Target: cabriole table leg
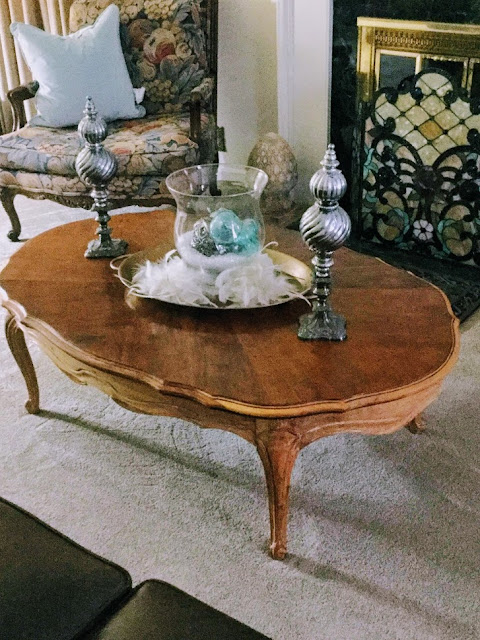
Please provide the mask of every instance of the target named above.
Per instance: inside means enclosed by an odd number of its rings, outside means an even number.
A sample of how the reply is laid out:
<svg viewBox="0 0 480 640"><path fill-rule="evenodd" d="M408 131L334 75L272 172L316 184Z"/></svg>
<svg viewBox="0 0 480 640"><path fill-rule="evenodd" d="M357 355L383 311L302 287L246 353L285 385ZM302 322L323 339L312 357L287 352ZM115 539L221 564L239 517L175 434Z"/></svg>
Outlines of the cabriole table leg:
<svg viewBox="0 0 480 640"><path fill-rule="evenodd" d="M24 334L14 317L9 313L6 320L5 326L5 330L7 341L13 356L25 380L29 397L25 404L25 407L28 413L37 413L39 410L39 392L37 379L33 364L25 341Z"/></svg>
<svg viewBox="0 0 480 640"><path fill-rule="evenodd" d="M257 420L256 446L264 467L267 485L270 517L271 541L270 547L272 558L277 559L284 559L287 548L287 526L289 493L291 474L300 449L298 436L288 431L276 431L273 424L270 430L268 420Z"/></svg>
<svg viewBox="0 0 480 640"><path fill-rule="evenodd" d="M418 434L423 433L426 429L426 423L421 413L412 420L405 426L412 434Z"/></svg>

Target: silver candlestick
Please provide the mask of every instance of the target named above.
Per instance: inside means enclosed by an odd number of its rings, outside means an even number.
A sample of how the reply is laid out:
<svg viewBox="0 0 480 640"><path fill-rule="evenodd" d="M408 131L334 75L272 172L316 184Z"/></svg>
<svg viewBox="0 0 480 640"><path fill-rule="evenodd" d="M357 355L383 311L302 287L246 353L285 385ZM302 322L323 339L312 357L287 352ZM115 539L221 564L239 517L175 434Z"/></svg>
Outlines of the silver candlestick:
<svg viewBox="0 0 480 640"><path fill-rule="evenodd" d="M310 190L316 201L303 215L300 221L300 232L304 241L315 254L312 263L314 268L313 279L313 289L314 299L312 313L301 316L298 334L299 338L307 340L323 339L340 341L346 339L346 319L332 310L328 299L331 287L331 279L330 270L333 264L332 254L346 241L351 229L350 217L337 203L345 193L347 185L345 178L339 168L333 144L329 144L320 169L310 179Z"/></svg>
<svg viewBox="0 0 480 640"><path fill-rule="evenodd" d="M111 239L111 228L107 225L111 218L108 213L108 184L117 171L117 162L115 156L103 147L102 143L107 135L107 126L105 121L102 117L98 117L92 98L86 97L85 117L79 122L78 132L85 145L76 158L75 167L80 178L87 186L92 187L91 194L94 202L90 210L97 214L95 219L99 224L97 231L99 238L89 242L84 256L90 258L116 257L126 253L128 244L124 239Z"/></svg>

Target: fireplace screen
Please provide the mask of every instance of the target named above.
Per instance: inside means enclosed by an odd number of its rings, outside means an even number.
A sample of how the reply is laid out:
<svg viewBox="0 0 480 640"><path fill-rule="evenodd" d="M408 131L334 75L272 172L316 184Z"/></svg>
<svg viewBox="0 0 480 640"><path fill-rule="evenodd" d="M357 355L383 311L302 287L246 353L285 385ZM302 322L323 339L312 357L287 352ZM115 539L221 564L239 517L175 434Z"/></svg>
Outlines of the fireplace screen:
<svg viewBox="0 0 480 640"><path fill-rule="evenodd" d="M480 102L469 98L446 71L427 69L400 84L399 89L381 89L374 96L364 128L363 176L360 218L361 234L363 238L393 245L399 248L419 251L435 257L445 258L480 266Z"/></svg>

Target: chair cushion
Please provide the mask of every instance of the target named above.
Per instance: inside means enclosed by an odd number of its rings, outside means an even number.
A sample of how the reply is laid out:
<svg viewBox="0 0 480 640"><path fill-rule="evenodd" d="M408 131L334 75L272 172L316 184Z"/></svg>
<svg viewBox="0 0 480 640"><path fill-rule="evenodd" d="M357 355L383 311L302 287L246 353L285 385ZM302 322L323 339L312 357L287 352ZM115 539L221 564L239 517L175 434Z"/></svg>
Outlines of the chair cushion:
<svg viewBox="0 0 480 640"><path fill-rule="evenodd" d="M207 60L205 34L207 29L205 13L202 9L199 0L113 0L120 10L122 46L130 76L135 87L145 86L146 92L143 104L149 114L186 110L192 89L199 85L207 74ZM87 24L92 24L106 4L105 0L74 0L70 10L70 30L74 31Z"/></svg>
<svg viewBox="0 0 480 640"><path fill-rule="evenodd" d="M83 640L233 640L267 640L265 636L241 623L164 582L149 580L136 588L129 600L105 623L87 634Z"/></svg>
<svg viewBox="0 0 480 640"><path fill-rule="evenodd" d="M69 198L90 195L91 189L77 177L68 177L49 174L34 173L17 170L0 170L0 187L6 187L26 193L32 194L36 193L61 197L62 201ZM143 199L159 199L163 202L166 197L171 200L172 198L165 184L165 176L140 176L115 178L108 184L109 199L114 209L116 200L122 200L137 201L140 206ZM84 206L77 203L72 199L70 206ZM117 206L125 206L124 203Z"/></svg>
<svg viewBox="0 0 480 640"><path fill-rule="evenodd" d="M125 570L89 552L11 503L0 499L0 637L4 640L69 640L77 633L87 628L91 621L129 592L131 587L131 578Z"/></svg>
<svg viewBox="0 0 480 640"><path fill-rule="evenodd" d="M108 121L123 118L143 117L146 109L135 104L135 96L122 51L119 35L119 9L112 4L98 18L94 24L68 36L60 36L48 33L29 24L15 23L11 25L11 31L34 78L40 84L34 100L39 114L31 119L31 124L53 127L63 127L77 124L82 117L87 95L92 97L99 113Z"/></svg>
<svg viewBox="0 0 480 640"><path fill-rule="evenodd" d="M160 116L152 116L139 120L115 121L109 125L109 134L104 143L105 147L115 153L118 161L118 169L117 176L166 176L174 170L197 163L200 157L198 145L188 137L190 124L188 115L175 114ZM72 177L76 177L75 160L81 148L81 143L76 128L62 129L27 126L19 130L0 137L0 169L15 170ZM214 130L214 124L210 116L204 115L202 119L202 128L208 138L209 129Z"/></svg>

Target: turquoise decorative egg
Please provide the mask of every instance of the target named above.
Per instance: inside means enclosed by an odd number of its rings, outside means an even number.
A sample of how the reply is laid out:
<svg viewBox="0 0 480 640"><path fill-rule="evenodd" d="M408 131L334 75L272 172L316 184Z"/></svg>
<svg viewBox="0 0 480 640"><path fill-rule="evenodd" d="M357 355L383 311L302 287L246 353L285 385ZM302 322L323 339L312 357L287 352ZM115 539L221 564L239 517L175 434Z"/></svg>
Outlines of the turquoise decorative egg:
<svg viewBox="0 0 480 640"><path fill-rule="evenodd" d="M214 213L212 221L210 223L210 234L217 246L222 245L234 245L240 235L242 228L242 223L239 217L232 210L221 208Z"/></svg>
<svg viewBox="0 0 480 640"><path fill-rule="evenodd" d="M243 221L239 218L235 212L229 209L221 208L213 214L209 229L210 236L214 242L218 251L220 254L231 253L254 253L260 249L259 240L259 225L254 219L248 218Z"/></svg>
<svg viewBox="0 0 480 640"><path fill-rule="evenodd" d="M254 253L260 249L259 238L259 225L253 218L247 218L242 223L242 228L240 236L237 242L237 252L243 252Z"/></svg>

